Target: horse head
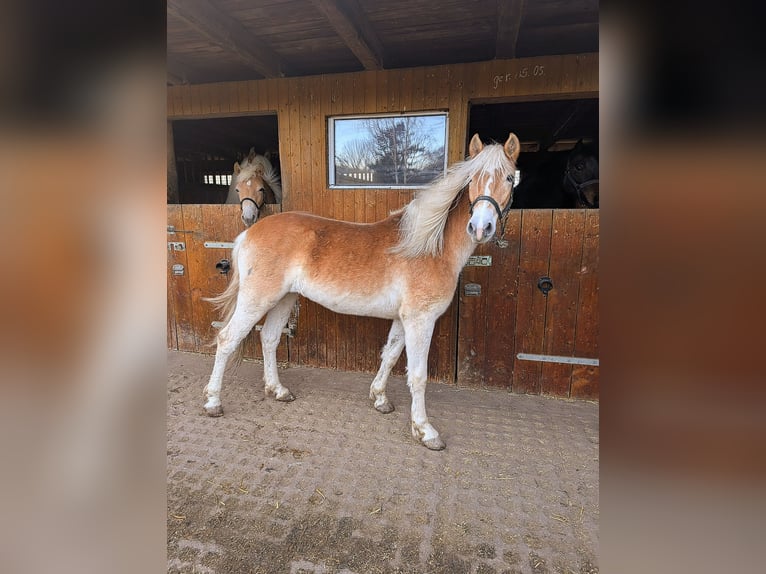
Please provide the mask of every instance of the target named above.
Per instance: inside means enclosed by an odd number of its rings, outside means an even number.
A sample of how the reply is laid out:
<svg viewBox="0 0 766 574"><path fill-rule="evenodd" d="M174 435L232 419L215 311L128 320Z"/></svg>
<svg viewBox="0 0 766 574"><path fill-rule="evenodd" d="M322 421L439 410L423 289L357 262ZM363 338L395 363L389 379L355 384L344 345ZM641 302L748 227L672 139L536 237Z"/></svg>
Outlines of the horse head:
<svg viewBox="0 0 766 574"><path fill-rule="evenodd" d="M585 144L580 140L572 150L568 157L564 177L564 188L567 192L576 196L575 204L579 208L599 208L599 173L598 154L594 146Z"/></svg>
<svg viewBox="0 0 766 574"><path fill-rule="evenodd" d="M234 168L235 182L235 187L238 199L241 206L241 218L245 226L248 227L254 224L258 218L261 209L264 203L266 190L264 181L262 168L245 164L245 168L241 167L239 163L235 163Z"/></svg>
<svg viewBox="0 0 766 574"><path fill-rule="evenodd" d="M468 190L470 205L470 218L466 228L468 235L478 243L485 243L494 237L498 224L503 222L511 206L513 197L513 188L516 165L520 150L520 143L515 133L510 133L501 151L497 151L498 145L484 146L478 134L473 135L469 147L470 161L475 162L478 166L468 185ZM488 154L485 149L493 148L492 154Z"/></svg>

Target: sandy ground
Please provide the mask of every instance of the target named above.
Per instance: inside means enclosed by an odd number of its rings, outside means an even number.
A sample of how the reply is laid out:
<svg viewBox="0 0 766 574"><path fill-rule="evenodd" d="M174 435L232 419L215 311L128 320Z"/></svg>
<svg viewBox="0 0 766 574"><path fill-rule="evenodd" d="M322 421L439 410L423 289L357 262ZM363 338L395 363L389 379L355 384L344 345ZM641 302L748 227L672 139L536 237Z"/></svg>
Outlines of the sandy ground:
<svg viewBox="0 0 766 574"><path fill-rule="evenodd" d="M372 375L293 367L279 371L282 381L298 399L287 404L264 398L260 364L248 362L224 379L222 398L225 416L213 419L204 415L202 390L212 367L212 356L168 352L167 475L168 572L335 574L412 573L425 574L598 573L598 404L430 384L425 395L429 418L448 445L445 451L429 451L411 438L409 427L410 396L403 377L391 378L388 394L397 410L385 416L374 410L367 396Z"/></svg>

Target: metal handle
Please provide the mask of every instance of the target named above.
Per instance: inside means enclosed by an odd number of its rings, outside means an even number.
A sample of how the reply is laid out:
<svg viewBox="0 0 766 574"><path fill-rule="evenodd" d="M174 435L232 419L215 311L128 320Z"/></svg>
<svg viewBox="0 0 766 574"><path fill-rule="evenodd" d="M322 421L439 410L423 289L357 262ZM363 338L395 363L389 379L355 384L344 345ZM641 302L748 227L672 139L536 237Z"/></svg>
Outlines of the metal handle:
<svg viewBox="0 0 766 574"><path fill-rule="evenodd" d="M552 290L554 286L551 278L547 276L543 276L539 278L537 285L538 289L543 293L543 295L547 297L548 293Z"/></svg>

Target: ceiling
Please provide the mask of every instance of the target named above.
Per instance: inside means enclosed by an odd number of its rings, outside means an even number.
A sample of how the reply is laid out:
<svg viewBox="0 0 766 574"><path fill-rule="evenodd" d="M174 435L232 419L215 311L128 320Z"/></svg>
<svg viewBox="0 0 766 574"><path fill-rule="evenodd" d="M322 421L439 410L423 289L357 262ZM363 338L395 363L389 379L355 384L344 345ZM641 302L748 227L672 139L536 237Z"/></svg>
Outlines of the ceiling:
<svg viewBox="0 0 766 574"><path fill-rule="evenodd" d="M598 51L598 0L256 0L167 0L167 47L168 83L174 84L248 80L472 62L500 59Z"/></svg>

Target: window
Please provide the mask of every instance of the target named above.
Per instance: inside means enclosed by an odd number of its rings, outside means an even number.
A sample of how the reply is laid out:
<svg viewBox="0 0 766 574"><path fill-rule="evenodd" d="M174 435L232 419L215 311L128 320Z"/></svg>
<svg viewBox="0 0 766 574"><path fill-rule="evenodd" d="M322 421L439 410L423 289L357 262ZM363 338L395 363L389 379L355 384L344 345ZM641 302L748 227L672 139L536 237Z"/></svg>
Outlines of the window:
<svg viewBox="0 0 766 574"><path fill-rule="evenodd" d="M329 167L329 186L333 188L356 188L363 187L386 188L414 188L426 186L446 171L447 114L443 112L429 113L328 117Z"/></svg>
<svg viewBox="0 0 766 574"><path fill-rule="evenodd" d="M232 180L232 174L225 175L219 174L208 174L203 176L203 180L205 184L216 185L230 185Z"/></svg>

